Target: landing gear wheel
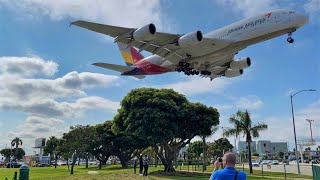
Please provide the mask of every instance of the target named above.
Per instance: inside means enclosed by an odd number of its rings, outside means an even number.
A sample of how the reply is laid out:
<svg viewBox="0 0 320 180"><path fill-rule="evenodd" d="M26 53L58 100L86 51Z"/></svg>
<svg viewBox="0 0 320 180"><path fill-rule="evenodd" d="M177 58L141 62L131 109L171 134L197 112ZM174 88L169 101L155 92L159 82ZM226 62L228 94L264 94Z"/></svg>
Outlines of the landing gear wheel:
<svg viewBox="0 0 320 180"><path fill-rule="evenodd" d="M290 37L288 39L287 37L287 42L292 43L294 42L294 39Z"/></svg>

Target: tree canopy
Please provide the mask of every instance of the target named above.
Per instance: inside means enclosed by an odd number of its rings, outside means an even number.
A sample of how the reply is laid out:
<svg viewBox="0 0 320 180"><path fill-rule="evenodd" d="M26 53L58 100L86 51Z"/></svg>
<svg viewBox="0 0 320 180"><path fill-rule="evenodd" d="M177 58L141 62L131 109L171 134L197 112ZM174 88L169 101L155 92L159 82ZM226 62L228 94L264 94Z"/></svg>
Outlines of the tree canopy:
<svg viewBox="0 0 320 180"><path fill-rule="evenodd" d="M166 171L174 171L172 162L177 152L183 147L190 142L193 137L204 134L211 134L211 127L219 124L219 113L215 108L209 107L199 103L192 103L187 100L185 96L170 89L141 88L133 90L121 101L121 107L114 119L114 124L113 129L117 131L135 135L144 138L153 148L164 165Z"/></svg>
<svg viewBox="0 0 320 180"><path fill-rule="evenodd" d="M5 157L6 161L9 161L11 156L12 156L13 150L9 148L5 148L1 150L0 153L1 154ZM14 150L16 154L15 157L17 159L22 159L25 154L25 151L21 148L17 148L15 149Z"/></svg>
<svg viewBox="0 0 320 180"><path fill-rule="evenodd" d="M232 151L233 147L233 146L229 141L227 138L220 138L211 143L209 143L208 148L208 153L211 158L218 157L222 157L224 153L225 152L230 151L228 152Z"/></svg>

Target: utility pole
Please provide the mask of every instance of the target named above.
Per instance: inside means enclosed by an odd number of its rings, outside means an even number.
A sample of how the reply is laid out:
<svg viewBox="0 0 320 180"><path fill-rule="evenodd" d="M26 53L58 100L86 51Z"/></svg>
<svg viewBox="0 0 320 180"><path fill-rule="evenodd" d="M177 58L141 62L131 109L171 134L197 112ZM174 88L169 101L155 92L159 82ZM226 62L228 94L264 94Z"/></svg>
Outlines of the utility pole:
<svg viewBox="0 0 320 180"><path fill-rule="evenodd" d="M314 122L314 120L310 119L306 119L307 122L309 122L311 135L311 140L312 146L314 143L312 131L312 122Z"/></svg>
<svg viewBox="0 0 320 180"><path fill-rule="evenodd" d="M299 162L299 159L297 151L298 151L297 144L296 134L295 123L294 113L293 102L293 97L298 94L305 91L317 91L314 89L303 89L305 90L301 90L297 92L292 95L290 95L291 103L291 110L292 114L293 126L294 134L295 146L296 152L295 150L295 155L297 163L297 166L298 174L301 174ZM302 156L301 158L303 158Z"/></svg>

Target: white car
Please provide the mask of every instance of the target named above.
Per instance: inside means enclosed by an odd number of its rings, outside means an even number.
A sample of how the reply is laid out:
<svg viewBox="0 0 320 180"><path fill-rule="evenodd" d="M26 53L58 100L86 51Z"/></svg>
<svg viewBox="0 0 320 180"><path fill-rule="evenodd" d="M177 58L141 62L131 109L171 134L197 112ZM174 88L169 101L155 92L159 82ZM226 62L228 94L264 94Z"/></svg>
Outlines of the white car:
<svg viewBox="0 0 320 180"><path fill-rule="evenodd" d="M265 164L264 165L268 164L268 160L263 160L261 164Z"/></svg>
<svg viewBox="0 0 320 180"><path fill-rule="evenodd" d="M259 162L256 160L252 160L252 166L255 167L259 167Z"/></svg>

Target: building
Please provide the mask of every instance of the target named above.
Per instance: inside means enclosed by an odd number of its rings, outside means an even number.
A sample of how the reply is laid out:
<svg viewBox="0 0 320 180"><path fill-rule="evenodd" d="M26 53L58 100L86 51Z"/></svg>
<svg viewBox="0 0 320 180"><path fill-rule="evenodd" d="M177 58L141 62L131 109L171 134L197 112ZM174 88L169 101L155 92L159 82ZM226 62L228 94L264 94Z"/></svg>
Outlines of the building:
<svg viewBox="0 0 320 180"><path fill-rule="evenodd" d="M248 149L247 150L247 145L246 141L238 141L238 153L246 153ZM257 152L256 147L256 141L252 141L251 144L251 150L252 154Z"/></svg>
<svg viewBox="0 0 320 180"><path fill-rule="evenodd" d="M178 154L178 155L177 159L180 160L186 160L187 159L187 155L188 147L186 146L182 148L181 148Z"/></svg>
<svg viewBox="0 0 320 180"><path fill-rule="evenodd" d="M287 142L272 142L268 140L260 140L262 141L258 141L257 146L257 152L260 156L263 155L277 155L281 152L286 153L284 154L288 153L288 146Z"/></svg>

